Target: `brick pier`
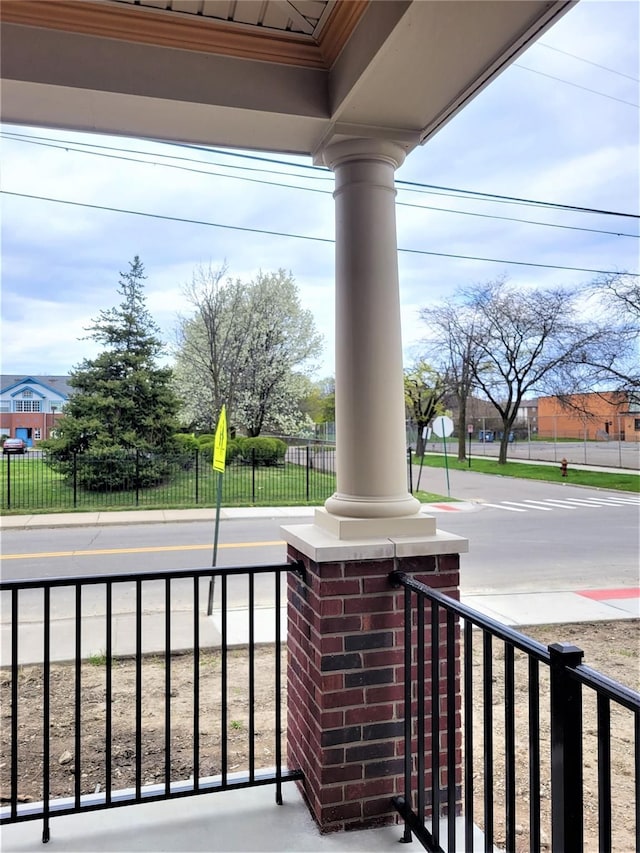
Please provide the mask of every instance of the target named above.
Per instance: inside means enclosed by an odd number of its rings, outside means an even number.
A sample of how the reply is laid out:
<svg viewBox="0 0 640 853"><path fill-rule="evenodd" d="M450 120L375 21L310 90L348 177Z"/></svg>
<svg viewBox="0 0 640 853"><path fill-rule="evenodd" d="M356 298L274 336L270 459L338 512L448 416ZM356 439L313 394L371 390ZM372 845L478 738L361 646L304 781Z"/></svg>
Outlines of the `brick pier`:
<svg viewBox="0 0 640 853"><path fill-rule="evenodd" d="M305 781L299 784L321 832L355 829L397 822L397 814L390 803L393 795L403 793L404 647L404 591L391 587L389 573L401 571L457 599L459 582L459 555L455 553L374 559L316 562L290 543L288 559L305 563L306 580L292 574L289 578L288 605L288 766L302 769ZM428 732L430 724L430 674L425 681ZM446 706L446 679L440 674L442 720ZM430 635L430 630L425 633L425 660L430 660ZM441 767L446 762L446 739L440 741ZM412 660L417 659L414 646Z"/></svg>

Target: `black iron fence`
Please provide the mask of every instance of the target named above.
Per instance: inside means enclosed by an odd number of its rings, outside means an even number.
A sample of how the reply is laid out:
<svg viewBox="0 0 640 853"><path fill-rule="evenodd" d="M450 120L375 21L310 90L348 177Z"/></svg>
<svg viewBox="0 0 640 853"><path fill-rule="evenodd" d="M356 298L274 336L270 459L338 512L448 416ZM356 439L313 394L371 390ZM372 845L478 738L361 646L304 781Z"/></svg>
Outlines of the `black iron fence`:
<svg viewBox="0 0 640 853"><path fill-rule="evenodd" d="M538 851L549 848L566 853L640 850L640 694L582 664L582 650L562 644L543 645L402 574L394 573L390 581L405 588L405 708L411 709L405 718L405 791L393 801L405 821L405 841L414 834L428 851L479 850ZM612 740L617 744L617 761L612 761ZM592 706L589 725L585 727L585 711ZM412 640L419 650L416 659L412 659Z"/></svg>
<svg viewBox="0 0 640 853"><path fill-rule="evenodd" d="M0 508L16 512L53 510L152 507L216 506L218 474L212 470L210 453L195 451L163 456L133 450L115 455L86 453L72 455L62 473L48 465L44 452L32 451L23 456L3 455L0 464ZM247 458L237 458L228 463L222 482L222 501L225 506L268 505L293 505L303 503L321 503L335 491L335 448L328 446L290 447L285 458L280 464L266 465L253 450Z"/></svg>
<svg viewBox="0 0 640 853"><path fill-rule="evenodd" d="M286 769L283 738L285 666L281 593L284 573L303 569L291 564L244 568L209 568L0 582L1 604L11 626L2 647L2 694L0 786L5 804L0 810L0 824L43 819L43 842L50 838L50 817L259 785L275 784L277 803L282 803L281 783L302 777L298 771ZM211 619L204 616L205 584L215 577L217 602ZM230 611L241 603L246 622L232 625Z"/></svg>

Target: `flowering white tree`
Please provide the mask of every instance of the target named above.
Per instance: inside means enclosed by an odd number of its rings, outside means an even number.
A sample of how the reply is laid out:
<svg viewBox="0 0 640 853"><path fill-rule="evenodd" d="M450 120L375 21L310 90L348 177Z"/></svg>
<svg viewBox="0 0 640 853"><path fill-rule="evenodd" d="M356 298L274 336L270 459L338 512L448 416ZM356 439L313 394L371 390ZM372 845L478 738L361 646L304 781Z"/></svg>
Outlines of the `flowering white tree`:
<svg viewBox="0 0 640 853"><path fill-rule="evenodd" d="M180 322L175 370L178 390L188 420L196 427L211 428L222 406L226 404L229 424L245 431L250 436L258 436L266 427L277 432L306 422L297 404L305 391L298 378L312 367L311 359L320 353L322 342L310 311L302 308L294 279L282 270L275 273L259 273L252 282L225 279L226 269L197 268L190 285L185 288L185 295L195 312Z"/></svg>

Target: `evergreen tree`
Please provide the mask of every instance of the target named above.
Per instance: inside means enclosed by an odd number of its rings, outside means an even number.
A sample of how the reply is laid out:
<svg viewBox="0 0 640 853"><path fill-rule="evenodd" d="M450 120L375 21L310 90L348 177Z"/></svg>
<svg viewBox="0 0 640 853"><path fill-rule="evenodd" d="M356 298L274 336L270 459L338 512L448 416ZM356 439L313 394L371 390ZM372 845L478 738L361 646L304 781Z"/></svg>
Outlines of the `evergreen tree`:
<svg viewBox="0 0 640 853"><path fill-rule="evenodd" d="M74 391L57 428L58 437L46 443L49 461L56 469L70 475L73 456L90 450L92 461L85 456L78 469L79 482L89 488L126 488L158 482L166 472L162 456L175 449L174 440L178 403L173 390L171 369L158 366L157 361L164 350L158 328L147 310L144 293L144 266L136 255L127 273L121 273L118 292L124 298L119 306L101 311L88 330L89 338L102 344L104 348L95 359L86 359L72 372L69 382ZM110 467L109 458L115 461Z"/></svg>

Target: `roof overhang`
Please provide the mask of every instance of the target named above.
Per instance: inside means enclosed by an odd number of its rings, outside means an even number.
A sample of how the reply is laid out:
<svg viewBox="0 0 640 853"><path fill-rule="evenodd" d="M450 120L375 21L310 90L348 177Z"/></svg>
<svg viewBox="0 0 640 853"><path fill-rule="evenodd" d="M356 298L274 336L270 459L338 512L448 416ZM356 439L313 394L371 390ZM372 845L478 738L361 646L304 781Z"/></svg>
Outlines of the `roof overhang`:
<svg viewBox="0 0 640 853"><path fill-rule="evenodd" d="M246 5L216 2L218 7L274 9L288 25L270 26L202 15L210 0L1 0L1 119L7 122L162 139L235 148L247 148L313 155L330 141L353 137L379 137L397 140L409 151L433 135L575 3L571 0L450 0L298 0L294 5L281 0ZM313 9L317 17L295 18L293 9Z"/></svg>

